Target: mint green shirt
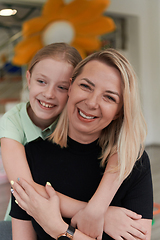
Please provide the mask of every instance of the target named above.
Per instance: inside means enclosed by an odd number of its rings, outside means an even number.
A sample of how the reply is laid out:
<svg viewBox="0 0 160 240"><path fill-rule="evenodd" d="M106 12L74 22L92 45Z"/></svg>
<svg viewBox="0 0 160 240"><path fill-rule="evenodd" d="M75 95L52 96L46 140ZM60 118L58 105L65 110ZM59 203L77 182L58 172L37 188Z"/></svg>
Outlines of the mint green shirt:
<svg viewBox="0 0 160 240"><path fill-rule="evenodd" d="M4 114L0 120L0 138L6 137L17 141L24 145L29 142L35 140L40 137L43 139L45 139L54 131L57 121L53 122L49 127L43 130L42 130L33 123L30 118L27 112L27 106L29 105L29 101L28 103L20 103L15 106Z"/></svg>
<svg viewBox="0 0 160 240"><path fill-rule="evenodd" d="M20 103L15 106L4 114L0 120L0 138L6 137L17 141L24 145L27 143L37 139L40 137L43 139L45 139L54 131L57 121L53 122L49 127L43 130L42 130L33 123L30 118L27 112L27 108L29 104L29 102L27 103ZM10 210L11 206L11 201L10 201L6 212L4 220L6 221L10 221L12 219L9 215Z"/></svg>

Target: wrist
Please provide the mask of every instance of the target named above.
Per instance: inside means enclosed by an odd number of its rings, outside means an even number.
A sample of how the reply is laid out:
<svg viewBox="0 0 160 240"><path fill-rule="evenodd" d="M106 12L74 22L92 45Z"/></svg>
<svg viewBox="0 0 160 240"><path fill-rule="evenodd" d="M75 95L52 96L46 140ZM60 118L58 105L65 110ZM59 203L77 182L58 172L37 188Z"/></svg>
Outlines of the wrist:
<svg viewBox="0 0 160 240"><path fill-rule="evenodd" d="M104 207L92 201L89 201L86 207L86 210L92 217L99 218L103 217L106 211Z"/></svg>
<svg viewBox="0 0 160 240"><path fill-rule="evenodd" d="M54 229L52 225L52 227L50 232L49 235L54 238L57 239L58 236L62 233L66 232L67 228L68 228L68 224L66 223L62 220L63 221L58 224L57 223Z"/></svg>
<svg viewBox="0 0 160 240"><path fill-rule="evenodd" d="M60 234L57 238L57 240L61 240L64 239L62 240L67 239L65 240L69 239L67 240L73 240L73 236L75 232L75 228L70 225L69 225L66 231Z"/></svg>

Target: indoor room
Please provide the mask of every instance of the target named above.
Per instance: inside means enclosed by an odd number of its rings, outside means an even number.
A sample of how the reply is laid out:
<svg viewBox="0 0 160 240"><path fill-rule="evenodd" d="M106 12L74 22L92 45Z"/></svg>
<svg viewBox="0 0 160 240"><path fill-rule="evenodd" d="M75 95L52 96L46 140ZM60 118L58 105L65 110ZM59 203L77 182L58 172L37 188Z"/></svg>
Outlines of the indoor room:
<svg viewBox="0 0 160 240"><path fill-rule="evenodd" d="M0 239L5 240L12 239L11 232L11 218L9 214L11 208L11 204L10 200L15 198L19 207L22 201L16 196L20 185L21 189L20 195L24 190L23 197L26 193L25 188L26 185L28 192L32 189L21 180L21 176L17 176L22 170L23 177L27 176L31 178L31 174L32 170L37 174L38 170L31 168L31 173L25 160L21 166L19 160L21 155L15 162L11 158L19 154L17 148L19 143L23 151L23 155L26 160L24 148L27 145L36 146L39 138L46 140L52 134L60 118L59 116L62 111L57 114L56 118L52 116L50 124L40 127L37 123L39 119L30 106L31 98L31 86L32 71L40 60L31 61L37 52L41 49L51 44L64 42L68 45L75 48L79 53L83 60L87 57L99 51L110 49L114 49L127 59L133 68L136 76L132 78L137 79L139 91L133 96L130 103L124 95L125 83L121 84L120 91L122 95L123 107L121 105L123 112L123 123L129 121L133 122L133 133L130 132L130 127L128 127L128 136L126 132L126 138L119 138L122 130L115 130L119 131L113 145L115 146L108 151L107 160L107 164L103 166L109 166L110 160L115 153L125 158L126 162L120 176L124 177L122 187L124 182L132 177L131 170L125 176L126 165L131 162L126 160L128 156L135 155L135 147L139 146L139 150L137 156L140 160L144 156L143 149L147 153L150 164L149 168L151 172L152 186L148 187L151 183L151 179L147 182L143 182L143 187L146 200L143 204L142 197L143 193L136 192L136 187L141 186L137 179L137 185L133 186L135 197L131 194L133 202L133 206L142 203L144 211L144 219L150 221L146 223L151 225L151 236L147 235L147 240L158 240L160 233L160 164L159 158L160 154L160 111L159 109L160 95L160 1L156 0L152 1L148 0L65 0L4 0L0 0L0 136L1 140L6 139L11 139L16 142L15 146L8 143L8 148L4 140L4 146L1 142L0 149L0 225L3 224L0 228ZM29 141L23 128L20 138L12 137L10 132L15 131L13 126L7 128L7 123L8 119L3 120L3 127L7 135L3 135L1 128L1 123L5 113L11 112L18 104L22 104L26 106L25 111L30 120L25 121L26 127L30 133ZM77 117L79 122L83 118L83 126L86 124L92 124L97 117L93 117L91 109L86 117L86 102L90 100L84 100L84 103L77 103L78 109ZM120 224L120 230L114 230L113 234L107 231L107 237L98 238L99 235L86 234L96 239L130 239L128 235L123 235L125 231L128 232L127 227L129 227L129 220L124 230ZM71 85L64 83L59 87L61 95L65 87L65 104L72 96L72 90L79 75L76 76L74 81L72 75L67 79L72 79L70 81ZM81 231L81 227L78 228L78 223L84 228L84 224L82 220L89 222L91 231L93 230L94 226L99 230L95 222L99 222L99 228L101 223L99 215L95 217L96 220L93 224L94 216L92 221L85 219L83 212L83 217L76 225L79 230L85 234L85 231ZM114 181L113 179L110 188L112 196L106 194L106 201L110 204L114 196L117 196L116 192L121 190L120 182L114 189ZM55 99L52 104L46 103L43 96L38 100L43 110L48 107L48 113L53 107ZM89 80L83 77L84 85L89 84L93 85L85 90L85 96L93 91L97 85L91 84ZM135 208L130 207L131 202L125 205L124 203L127 198L127 190L124 197L121 203L113 206L126 208L131 210ZM123 72L118 65L107 63L111 70L119 70L121 78L123 78ZM47 85L44 80L37 77L39 84L32 94L36 94L42 83ZM30 214L45 230L46 224L42 223L35 218L40 215L41 212L39 208L39 215L34 216L35 212ZM97 214L101 201L95 203L93 216ZM153 200L153 217L150 217L148 207ZM130 113L130 118L126 119L127 113L133 104L135 108L134 112ZM35 188L35 195L38 191L40 198L48 199L48 195L42 194ZM41 134L34 136L35 127L41 129ZM103 113L103 107L98 103L99 110L94 110ZM143 215L143 211L137 207L137 214ZM143 133L138 130L143 128L147 133L145 138ZM46 231L52 238L50 239L56 239L55 235L51 236L48 227ZM108 174L112 177L116 174L112 169ZM88 200L81 200L81 198L75 197L76 200L87 202L93 202ZM120 148L127 149L125 154L121 154ZM62 65L60 73L63 74L66 67ZM46 152L44 162L47 162L49 153ZM84 238L76 238L77 230L72 237L76 240ZM140 102L137 108L135 106L138 104L137 93L140 97ZM64 125L74 127L74 122L69 121L69 125ZM54 128L50 128L52 121L56 122ZM122 165L120 159L117 157L120 169ZM105 148L109 148L110 142L105 143ZM82 74L86 66L83 66L79 74ZM31 129L28 121L32 121L33 129ZM109 94L119 96L120 94L115 94L109 90ZM55 64L57 72L61 66ZM55 61L60 63L60 59L56 56ZM75 146L74 154L79 156ZM41 57L43 61L51 57ZM49 183L54 187L54 183L48 179ZM128 86L131 88L132 83L128 79L129 83ZM134 232L130 232L130 233L135 240ZM70 127L66 127L69 133L71 133ZM129 142L134 146L129 149ZM136 226L141 221L134 221ZM19 125L18 121L17 126L24 127L24 124ZM46 69L50 65L49 61L46 65ZM87 74L92 72L92 76L95 71L88 71ZM139 112L141 107L143 118ZM132 162L132 170L136 168ZM25 165L27 173L22 169ZM38 185L46 185L37 181ZM48 75L54 71L54 67L50 73L48 70ZM131 73L128 73L128 78L131 78ZM67 174L75 175L73 171ZM18 187L15 179L12 178L17 177ZM59 200L61 204L61 198L58 192ZM6 230L6 232L1 233L1 229ZM139 232L145 234L142 228ZM74 94L78 97L75 101L82 96ZM41 137L45 131L45 138ZM6 150L2 155L2 148ZM36 149L33 155L33 159L36 154ZM113 117L111 123L117 118ZM82 125L80 122L79 127L78 132ZM103 60L98 61L103 65ZM128 107L125 108L125 100ZM153 193L150 192L153 185ZM49 221L46 214L46 222ZM115 56L113 52L113 59L113 63ZM140 118L143 123L138 122ZM145 121L147 126L147 131L145 127ZM85 64L89 66L90 63L83 63ZM10 13L4 11L8 9ZM143 224L138 227L136 228L141 228ZM97 60L88 60L92 62ZM41 149L37 155L40 155ZM71 197L72 193L67 195ZM147 228L148 224L143 226ZM43 65L40 69L42 72ZM15 121L19 118L20 114L18 116ZM72 180L75 185L76 181ZM72 64L72 68L76 66ZM129 94L133 90L129 90ZM113 101L114 106L116 100ZM127 189L131 192L131 188ZM117 237L121 234L121 238ZM81 112L81 107L84 108ZM136 129L136 124L139 125ZM19 139L26 138L20 141ZM140 236L140 239L145 239ZM28 157L30 153L28 150ZM80 171L81 165L78 170ZM4 162L5 156L7 156ZM67 239L71 239L69 236Z"/></svg>

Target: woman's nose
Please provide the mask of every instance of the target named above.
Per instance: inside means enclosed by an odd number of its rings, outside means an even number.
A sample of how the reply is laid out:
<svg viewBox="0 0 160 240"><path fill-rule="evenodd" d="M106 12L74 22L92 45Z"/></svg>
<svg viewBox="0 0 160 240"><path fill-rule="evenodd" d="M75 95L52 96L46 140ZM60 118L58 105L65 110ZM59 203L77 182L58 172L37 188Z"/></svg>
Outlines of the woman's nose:
<svg viewBox="0 0 160 240"><path fill-rule="evenodd" d="M90 95L86 98L85 103L88 107L90 109L97 109L99 107L98 96L95 94L88 94Z"/></svg>

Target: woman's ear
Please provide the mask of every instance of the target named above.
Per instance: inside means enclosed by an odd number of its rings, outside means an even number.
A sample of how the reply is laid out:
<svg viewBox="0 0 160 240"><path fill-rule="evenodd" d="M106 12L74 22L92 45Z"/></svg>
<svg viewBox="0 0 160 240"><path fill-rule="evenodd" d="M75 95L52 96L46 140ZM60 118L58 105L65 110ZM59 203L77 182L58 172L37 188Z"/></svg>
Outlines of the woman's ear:
<svg viewBox="0 0 160 240"><path fill-rule="evenodd" d="M123 111L123 106L115 116L114 116L113 120L115 120L119 118L121 115L122 117Z"/></svg>
<svg viewBox="0 0 160 240"><path fill-rule="evenodd" d="M28 89L30 89L31 75L29 71L30 70L27 70L26 75L27 81Z"/></svg>

